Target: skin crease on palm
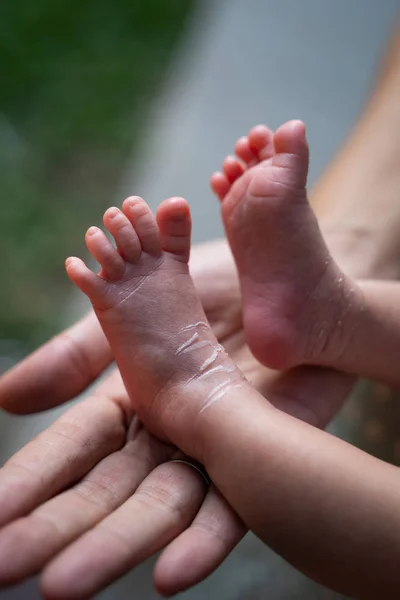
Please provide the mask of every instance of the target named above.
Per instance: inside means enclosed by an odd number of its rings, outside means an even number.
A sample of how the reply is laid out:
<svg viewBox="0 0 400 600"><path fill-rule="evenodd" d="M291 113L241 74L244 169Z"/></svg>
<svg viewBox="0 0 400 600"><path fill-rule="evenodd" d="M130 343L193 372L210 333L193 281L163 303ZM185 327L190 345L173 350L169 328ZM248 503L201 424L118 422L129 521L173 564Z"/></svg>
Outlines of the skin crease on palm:
<svg viewBox="0 0 400 600"><path fill-rule="evenodd" d="M52 578L51 557L71 543L78 558L82 542L89 557L88 569L93 577L93 589L100 589L160 548L171 542L158 561L155 573L156 586L164 593L173 593L199 581L214 569L243 535L244 527L215 490L208 490L195 471L182 464L165 462L174 456L175 450L159 442L142 428L132 413L119 376L115 372L101 383L91 396L70 410L50 428L14 457L0 473L1 522L4 527L0 536L0 582L11 583L40 570L46 563L44 592L50 597L74 580L74 566L71 551L65 556L63 574ZM324 427L339 408L352 386L352 377L321 369L301 368L288 375L269 372L258 364L245 345L241 322L240 298L234 266L229 251L222 241L195 248L192 255L191 270L208 318L219 340L250 381L279 407L317 426ZM105 339L93 315L89 315L67 332L58 337L0 381L0 403L15 413L34 412L63 402L85 389L109 363L111 359ZM315 199L322 216L327 240L334 255L347 254L341 265L352 275L379 275L378 264L389 272L394 260L384 260L378 248L379 239L389 242L387 232L380 231L358 241L353 232L341 233L324 202L340 180L336 164L334 177L329 184L329 173ZM84 532L96 526L102 519L112 540L115 568L99 563L95 549L100 539L84 540ZM361 274L359 256L367 243L370 261L363 261ZM347 241L352 251L344 252ZM370 116L367 129L373 128ZM361 144L367 153L370 145ZM375 144L379 142L379 135L374 135ZM355 186L349 175L349 187ZM362 194L365 205L368 193Z"/></svg>

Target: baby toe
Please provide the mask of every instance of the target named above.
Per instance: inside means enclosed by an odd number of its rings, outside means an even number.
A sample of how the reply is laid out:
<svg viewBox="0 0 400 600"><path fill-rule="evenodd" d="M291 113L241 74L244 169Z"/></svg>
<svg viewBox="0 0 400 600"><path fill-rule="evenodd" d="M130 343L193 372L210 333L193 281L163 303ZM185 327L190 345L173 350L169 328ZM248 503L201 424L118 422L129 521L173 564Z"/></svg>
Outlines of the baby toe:
<svg viewBox="0 0 400 600"><path fill-rule="evenodd" d="M116 207L111 207L105 213L103 219L104 224L115 240L120 255L127 261L132 263L137 261L141 255L142 250L140 241L136 232L128 218Z"/></svg>
<svg viewBox="0 0 400 600"><path fill-rule="evenodd" d="M224 159L223 166L223 172L227 179L231 184L235 182L239 177L243 175L245 169L242 163L238 159L233 156L228 156Z"/></svg>
<svg viewBox="0 0 400 600"><path fill-rule="evenodd" d="M235 148L235 153L247 166L251 166L257 163L258 161L257 153L250 148L249 141L247 136L243 136L236 141Z"/></svg>
<svg viewBox="0 0 400 600"><path fill-rule="evenodd" d="M159 228L163 250L172 254L181 261L188 262L190 253L191 219L189 205L183 198L176 197L165 200L158 208L156 217Z"/></svg>
<svg viewBox="0 0 400 600"><path fill-rule="evenodd" d="M221 201L222 201L229 191L231 186L231 184L223 173L219 172L216 172L212 174L210 181L210 185L212 190Z"/></svg>
<svg viewBox="0 0 400 600"><path fill-rule="evenodd" d="M89 251L95 260L101 265L102 269L100 274L104 279L111 280L117 280L123 276L125 269L125 262L102 231L96 227L92 227L88 229L85 239L86 244Z"/></svg>
<svg viewBox="0 0 400 600"><path fill-rule="evenodd" d="M250 130L248 134L248 140L250 149L255 153L259 161L267 160L273 156L275 151L274 148L274 134L269 128L264 125L257 125Z"/></svg>
<svg viewBox="0 0 400 600"><path fill-rule="evenodd" d="M294 187L299 188L305 187L307 180L309 156L309 150L305 132L305 126L302 121L294 120L286 123L279 127L274 136L275 154L273 161L274 165L285 168L287 173L288 183Z"/></svg>
<svg viewBox="0 0 400 600"><path fill-rule="evenodd" d="M103 299L105 282L88 268L82 260L76 257L69 257L65 262L65 266L68 276L75 285L84 293L89 297L93 304L95 304Z"/></svg>
<svg viewBox="0 0 400 600"><path fill-rule="evenodd" d="M143 251L156 256L161 255L161 242L158 227L154 215L145 201L141 198L137 196L132 196L125 200L122 208L125 215L131 223L141 243Z"/></svg>

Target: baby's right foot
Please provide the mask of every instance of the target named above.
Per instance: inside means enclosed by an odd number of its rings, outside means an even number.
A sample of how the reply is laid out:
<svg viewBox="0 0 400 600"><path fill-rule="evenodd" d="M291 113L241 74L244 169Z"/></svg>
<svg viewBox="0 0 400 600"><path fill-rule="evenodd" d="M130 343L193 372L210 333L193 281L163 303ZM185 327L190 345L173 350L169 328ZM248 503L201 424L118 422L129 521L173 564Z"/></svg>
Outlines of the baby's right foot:
<svg viewBox="0 0 400 600"><path fill-rule="evenodd" d="M267 127L259 126L250 131L248 137L240 139L236 145L236 152L241 161L232 156L225 159L223 173L215 173L211 180L212 188L222 202L222 215L229 242L237 265L242 289L244 328L249 346L260 362L272 368L285 369L304 363L334 366L343 352L347 336L351 334L353 323L348 323L353 296L358 293L333 261L320 232L316 218L308 202L306 190L308 163L308 149L303 122L293 121L282 125L274 135Z"/></svg>

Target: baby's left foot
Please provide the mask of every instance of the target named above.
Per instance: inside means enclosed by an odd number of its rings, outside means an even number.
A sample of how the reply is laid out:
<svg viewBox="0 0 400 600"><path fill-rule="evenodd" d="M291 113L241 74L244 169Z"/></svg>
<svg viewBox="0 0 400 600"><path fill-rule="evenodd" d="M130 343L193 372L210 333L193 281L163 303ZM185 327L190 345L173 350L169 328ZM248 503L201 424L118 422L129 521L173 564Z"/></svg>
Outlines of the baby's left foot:
<svg viewBox="0 0 400 600"><path fill-rule="evenodd" d="M273 368L286 369L305 363L335 366L352 328L347 317L356 291L334 262L324 242L315 216L307 199L306 186L308 167L308 151L304 125L297 120L282 125L275 134L262 125L254 128L246 138L241 138L236 145L236 152L241 161L231 156L224 160L224 173L215 173L211 180L212 188L222 201L222 215L229 242L237 265L242 290L244 326L247 341L254 355L265 365Z"/></svg>
<svg viewBox="0 0 400 600"><path fill-rule="evenodd" d="M140 197L130 197L123 204L123 212L116 208L109 208L104 215L104 224L117 243L115 248L100 229L93 227L86 233L86 244L92 255L101 265L100 274L94 274L79 258L69 258L66 263L67 272L72 281L89 297L111 347L131 400L140 419L159 437L173 442L187 452L195 455L196 433L194 429L201 413L224 396L231 388L247 384L239 371L218 343L207 321L188 269L191 224L188 204L181 198L171 198L160 205L156 220L146 203Z"/></svg>

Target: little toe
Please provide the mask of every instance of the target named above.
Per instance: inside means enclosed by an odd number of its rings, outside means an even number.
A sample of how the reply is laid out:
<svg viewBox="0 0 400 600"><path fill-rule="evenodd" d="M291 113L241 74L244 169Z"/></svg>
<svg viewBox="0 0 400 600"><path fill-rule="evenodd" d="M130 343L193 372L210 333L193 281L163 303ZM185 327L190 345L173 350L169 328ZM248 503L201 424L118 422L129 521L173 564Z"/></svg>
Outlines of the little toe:
<svg viewBox="0 0 400 600"><path fill-rule="evenodd" d="M248 139L249 147L256 155L259 161L267 160L273 156L275 151L274 146L274 134L269 128L264 125L257 125L250 130L248 134Z"/></svg>
<svg viewBox="0 0 400 600"><path fill-rule="evenodd" d="M101 302L104 295L104 288L105 284L104 280L90 270L81 259L74 257L68 257L65 262L65 266L68 276L71 280L81 291L87 295L94 305L98 302Z"/></svg>
<svg viewBox="0 0 400 600"><path fill-rule="evenodd" d="M235 152L238 157L248 166L252 166L258 162L257 153L250 148L249 141L247 136L243 136L236 141L235 148Z"/></svg>
<svg viewBox="0 0 400 600"><path fill-rule="evenodd" d="M161 255L161 244L159 232L155 218L147 203L141 198L137 196L133 196L128 198L123 202L122 209L125 215L132 224L141 243L142 248L144 252L157 256Z"/></svg>
<svg viewBox="0 0 400 600"><path fill-rule="evenodd" d="M293 120L287 122L278 128L274 136L275 155L273 160L273 164L287 169L291 169L296 180L294 183L300 187L306 186L309 157L309 151L305 133L305 126L303 122L298 120Z"/></svg>
<svg viewBox="0 0 400 600"><path fill-rule="evenodd" d="M210 181L210 185L212 190L221 201L222 201L230 189L231 185L227 178L222 172L216 172L212 174Z"/></svg>
<svg viewBox="0 0 400 600"><path fill-rule="evenodd" d="M242 176L245 170L244 166L238 159L233 156L228 156L224 159L223 166L223 172L227 179L231 184L235 182L238 178Z"/></svg>
<svg viewBox="0 0 400 600"><path fill-rule="evenodd" d="M136 262L140 256L142 251L141 244L137 234L128 218L116 207L110 207L105 213L103 219L104 224L115 240L120 255L128 262Z"/></svg>
<svg viewBox="0 0 400 600"><path fill-rule="evenodd" d="M190 253L191 219L189 204L183 198L175 197L166 200L159 206L156 216L161 238L162 248L164 251L170 253L183 262L188 262Z"/></svg>
<svg viewBox="0 0 400 600"><path fill-rule="evenodd" d="M102 269L100 275L103 278L112 281L116 280L122 277L125 271L125 262L105 235L103 231L96 227L90 227L86 233L85 240L88 250L96 261L101 265Z"/></svg>

